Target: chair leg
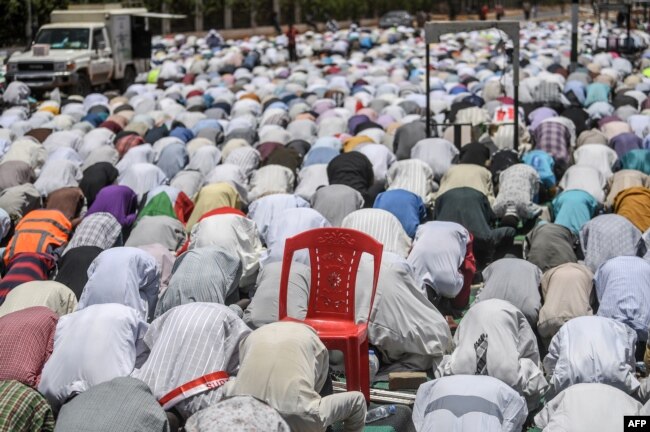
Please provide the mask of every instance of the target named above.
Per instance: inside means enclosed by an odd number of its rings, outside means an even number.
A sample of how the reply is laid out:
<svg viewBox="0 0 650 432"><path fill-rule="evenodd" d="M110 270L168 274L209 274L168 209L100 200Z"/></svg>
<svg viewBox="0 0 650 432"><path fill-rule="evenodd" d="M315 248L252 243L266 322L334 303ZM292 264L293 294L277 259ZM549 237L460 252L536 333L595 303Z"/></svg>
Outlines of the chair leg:
<svg viewBox="0 0 650 432"><path fill-rule="evenodd" d="M348 343L345 354L345 365L346 387L348 391L360 391L360 361L361 363L360 354L360 348L357 342L355 340L353 344Z"/></svg>
<svg viewBox="0 0 650 432"><path fill-rule="evenodd" d="M361 392L363 393L367 404L371 403L370 402L370 395L369 390L370 386L369 377L369 354L368 341L366 338L360 345L359 343L360 355L359 374L360 378L359 380Z"/></svg>

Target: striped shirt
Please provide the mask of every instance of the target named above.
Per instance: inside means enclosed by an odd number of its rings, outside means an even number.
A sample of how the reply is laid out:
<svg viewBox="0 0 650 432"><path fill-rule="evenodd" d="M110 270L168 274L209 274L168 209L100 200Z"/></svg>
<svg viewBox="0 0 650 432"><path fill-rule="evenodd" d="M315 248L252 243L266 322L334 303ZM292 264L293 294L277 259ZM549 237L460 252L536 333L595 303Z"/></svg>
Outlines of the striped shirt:
<svg viewBox="0 0 650 432"><path fill-rule="evenodd" d="M558 83L545 80L541 80L532 93L533 100L537 102L543 102L547 103L560 102L561 100L561 91L560 86Z"/></svg>
<svg viewBox="0 0 650 432"><path fill-rule="evenodd" d="M277 193L293 193L295 181L295 176L290 169L279 165L267 165L254 172L251 177L249 192L249 200L253 201L266 195Z"/></svg>
<svg viewBox="0 0 650 432"><path fill-rule="evenodd" d="M49 272L54 266L55 262L53 256L42 254L29 252L25 252L17 255L10 261L8 271L0 282L0 304L2 304L10 291L14 288L26 282L47 280Z"/></svg>
<svg viewBox="0 0 650 432"><path fill-rule="evenodd" d="M237 290L242 271L242 265L238 255L230 253L220 248L214 247L205 247L191 250L180 256L174 265L173 272L168 287L160 296L156 306L155 319L176 306L193 302L203 302L224 304L227 298Z"/></svg>
<svg viewBox="0 0 650 432"><path fill-rule="evenodd" d="M432 193L439 187L433 180L433 173L430 167L424 162L418 159L408 159L395 162L388 171L386 178L387 190L398 189L403 189L411 192L421 197L426 204L432 203Z"/></svg>
<svg viewBox="0 0 650 432"><path fill-rule="evenodd" d="M232 151L224 161L227 164L233 164L239 166L246 177L250 177L260 164L260 153L251 147L241 147Z"/></svg>
<svg viewBox="0 0 650 432"><path fill-rule="evenodd" d="M146 362L132 373L133 377L141 380L148 384L154 395L159 400L171 391L186 383L210 373L223 371L232 376L237 373L239 364L239 342L251 332L244 322L226 306L214 303L192 303L175 307L156 319L151 325L145 337L144 341L151 351ZM222 399L222 388L217 388L210 391L196 395L177 404L175 408L186 418L199 410L214 404Z"/></svg>
<svg viewBox="0 0 650 432"><path fill-rule="evenodd" d="M398 219L388 211L380 209L362 209L351 213L343 219L341 226L344 228L354 229L366 233L384 245L384 252L392 252L404 258L408 257L412 242L411 238L407 235Z"/></svg>
<svg viewBox="0 0 650 432"><path fill-rule="evenodd" d="M650 263L641 258L625 256L611 259L601 265L594 277L596 292L600 304L597 315L614 319L627 325L636 331L639 341L646 341L648 337L648 328L650 324L650 277Z"/></svg>
<svg viewBox="0 0 650 432"><path fill-rule="evenodd" d="M0 430L4 431L19 432L31 432L35 431L46 432L50 432L54 430L55 422L53 412L45 398L35 390L16 381L0 381Z"/></svg>
<svg viewBox="0 0 650 432"><path fill-rule="evenodd" d="M256 223L262 239L266 242L266 240L269 228L278 220L280 216L285 210L293 208L309 207L309 203L302 198L298 196L290 194L275 194L263 197L250 204L248 211L248 217Z"/></svg>

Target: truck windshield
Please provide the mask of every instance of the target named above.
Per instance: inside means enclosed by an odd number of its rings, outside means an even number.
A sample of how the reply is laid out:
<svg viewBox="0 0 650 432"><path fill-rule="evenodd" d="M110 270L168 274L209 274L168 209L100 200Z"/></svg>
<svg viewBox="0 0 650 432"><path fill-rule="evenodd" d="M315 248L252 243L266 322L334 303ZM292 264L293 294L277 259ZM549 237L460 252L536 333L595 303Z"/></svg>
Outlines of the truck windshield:
<svg viewBox="0 0 650 432"><path fill-rule="evenodd" d="M35 39L35 44L49 44L51 49L88 49L89 45L89 29L85 28L48 28L40 30Z"/></svg>

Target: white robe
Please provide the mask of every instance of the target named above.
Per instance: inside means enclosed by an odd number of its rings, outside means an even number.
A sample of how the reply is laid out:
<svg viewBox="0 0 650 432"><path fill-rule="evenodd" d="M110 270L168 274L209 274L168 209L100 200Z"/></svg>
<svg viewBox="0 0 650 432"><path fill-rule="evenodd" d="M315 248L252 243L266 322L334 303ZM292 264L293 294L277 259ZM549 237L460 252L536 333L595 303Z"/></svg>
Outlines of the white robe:
<svg viewBox="0 0 650 432"><path fill-rule="evenodd" d="M418 388L412 418L417 432L451 431L516 432L521 431L528 414L525 400L517 392L501 381L493 377L478 375L460 375L441 378L425 383Z"/></svg>
<svg viewBox="0 0 650 432"><path fill-rule="evenodd" d="M546 432L562 431L581 432L606 431L610 432L622 432L624 428L623 415L646 415L640 403L623 392L609 385L592 383L590 384L576 384L563 391L547 403L543 409L536 415L534 421L536 426Z"/></svg>
<svg viewBox="0 0 650 432"><path fill-rule="evenodd" d="M466 314L456 330L454 337L456 349L450 356L445 356L436 373L437 376L443 376L469 374L473 375L477 372L479 352L475 348L475 344L482 338L488 339L486 358L487 375L500 379L525 397L531 409L537 406L547 387L547 383L539 366L540 358L536 338L525 316L514 306L508 302L496 299L491 299L474 304Z"/></svg>
<svg viewBox="0 0 650 432"><path fill-rule="evenodd" d="M637 390L639 382L635 377L635 363L636 333L629 327L612 319L598 316L586 316L572 319L563 325L559 331L553 338L549 347L548 353L544 359L544 367L549 377L550 388L549 395L554 396L570 386L580 383L606 383L629 394Z"/></svg>
<svg viewBox="0 0 650 432"><path fill-rule="evenodd" d="M255 222L245 217L233 214L209 216L193 226L190 235L190 249L209 246L218 246L232 253L238 254L242 262L243 269L239 287L247 287L255 283L260 263L260 258L264 250L257 227Z"/></svg>
<svg viewBox="0 0 650 432"><path fill-rule="evenodd" d="M236 375L239 367L239 342L249 334L250 330L236 314L226 306L215 303L191 303L174 307L154 321L144 337L144 341L151 351L147 360L139 369L133 371L132 376L141 380L148 384L157 400L171 391L193 380L213 372L223 371L232 376ZM221 400L223 393L223 386L182 400L175 407L184 418Z"/></svg>
<svg viewBox="0 0 650 432"><path fill-rule="evenodd" d="M80 311L60 317L58 322L54 340L54 351L44 366L38 389L48 400L56 411L74 392L83 392L93 386L120 376L128 376L135 366L142 339L147 329L147 325L133 308L117 304L103 304L91 306Z"/></svg>

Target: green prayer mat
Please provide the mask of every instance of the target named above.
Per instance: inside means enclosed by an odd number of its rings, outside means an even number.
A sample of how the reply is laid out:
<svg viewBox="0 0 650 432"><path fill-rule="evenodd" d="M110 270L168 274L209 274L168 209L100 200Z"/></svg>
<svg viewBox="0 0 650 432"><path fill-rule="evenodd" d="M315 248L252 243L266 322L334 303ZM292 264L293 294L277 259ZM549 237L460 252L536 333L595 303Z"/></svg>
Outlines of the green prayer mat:
<svg viewBox="0 0 650 432"><path fill-rule="evenodd" d="M376 426L368 425L364 427L364 432L398 432L393 427L389 426ZM342 432L343 430L343 426L342 422L332 426L332 428L333 432Z"/></svg>

